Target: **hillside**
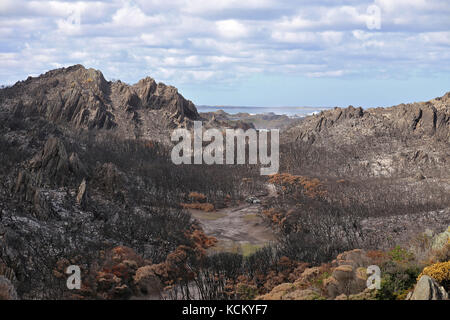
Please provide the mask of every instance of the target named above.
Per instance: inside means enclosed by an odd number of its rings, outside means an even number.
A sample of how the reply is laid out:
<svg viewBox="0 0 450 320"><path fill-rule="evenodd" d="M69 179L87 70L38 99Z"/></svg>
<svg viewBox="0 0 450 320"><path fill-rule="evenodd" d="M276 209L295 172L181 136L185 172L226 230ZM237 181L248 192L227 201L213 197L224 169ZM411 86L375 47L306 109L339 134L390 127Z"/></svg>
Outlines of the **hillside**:
<svg viewBox="0 0 450 320"><path fill-rule="evenodd" d="M186 249L204 245L192 236L203 234L197 223L179 204L185 202L190 191L203 192L210 201L224 201L224 195L240 196L234 187L240 179L245 168L225 172L217 167L204 166L188 167L173 165L170 158L170 134L173 128L191 126L192 121L199 118L195 106L179 94L176 88L156 83L152 78L146 78L131 86L119 81L111 82L105 80L101 72L77 66L50 71L38 77L20 81L10 88L0 89L0 274L8 278L16 288L19 298L69 298L72 294L66 290L63 269L70 263L80 265L88 277L94 281L87 295L91 297L97 289L94 273L101 271L94 268L104 252L118 246L130 247L152 263L160 263L181 245ZM126 297L132 294L130 290L119 291L108 297Z"/></svg>

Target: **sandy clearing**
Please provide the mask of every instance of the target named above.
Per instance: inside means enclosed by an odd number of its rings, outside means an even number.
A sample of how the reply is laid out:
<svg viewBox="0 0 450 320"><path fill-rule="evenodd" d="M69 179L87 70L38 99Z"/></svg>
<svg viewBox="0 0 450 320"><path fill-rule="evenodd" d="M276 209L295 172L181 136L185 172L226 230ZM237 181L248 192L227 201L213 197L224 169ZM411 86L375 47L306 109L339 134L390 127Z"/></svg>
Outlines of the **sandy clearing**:
<svg viewBox="0 0 450 320"><path fill-rule="evenodd" d="M273 232L269 227L265 225L263 220L259 213L262 209L261 205L257 204L245 204L232 208L225 208L211 213L207 213L197 210L190 209L191 214L199 221L203 229L207 235L217 237L218 243L212 251L240 252L247 255L266 245L275 240Z"/></svg>

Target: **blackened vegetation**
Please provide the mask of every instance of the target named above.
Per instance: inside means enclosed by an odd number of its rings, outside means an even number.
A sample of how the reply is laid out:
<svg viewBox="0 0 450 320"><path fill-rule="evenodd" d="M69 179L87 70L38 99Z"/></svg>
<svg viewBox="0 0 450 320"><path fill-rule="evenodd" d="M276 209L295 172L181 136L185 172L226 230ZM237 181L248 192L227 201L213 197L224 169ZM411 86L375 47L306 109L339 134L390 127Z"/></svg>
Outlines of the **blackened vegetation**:
<svg viewBox="0 0 450 320"><path fill-rule="evenodd" d="M3 113L0 118L1 177L0 232L3 237L0 254L0 264L12 269L15 275L14 280L20 297L37 298L60 298L66 293L65 276L56 278L53 271L57 262L66 258L81 266L89 274L90 265L99 259L100 251L120 245L129 247L153 263L160 263L180 245L190 246L193 241L189 235L197 224L180 205L194 191L205 195L208 202L219 205L226 199L240 199L250 192L244 188L237 189L235 185L241 185L242 177L260 174L256 167L241 166L211 166L203 165L175 166L170 159L170 147L156 141L125 139L104 130L72 130L54 125L39 117L24 118L14 115ZM80 185L84 179L87 187L84 194L80 195Z"/></svg>
<svg viewBox="0 0 450 320"><path fill-rule="evenodd" d="M260 177L259 166L174 165L170 158L171 146L166 143L175 127L188 127L199 117L193 104L180 96L175 88L156 83L148 77L132 87L119 82L107 82L99 72L75 66L52 71L38 78L30 78L0 92L0 269L16 287L20 298L130 298L132 294L143 295L166 289L166 297L216 299L252 298L271 290L278 284L296 281L307 264L316 265L329 261L345 250L356 248L376 248L391 246L417 222L408 218L450 207L449 182L450 94L429 102L368 111L361 108L334 109L305 119L282 133L280 151L280 174L267 178ZM264 183L275 185L277 196L263 198L264 215L277 233L278 242L246 257L232 253L209 255L205 251L216 242L201 231L197 223L183 207L194 195L200 195L204 204L217 208L259 192ZM83 272L83 290L72 297L65 287L65 267L72 264L79 265ZM393 217L406 217L398 223ZM135 281L134 276L139 274L142 281ZM438 214L431 217L440 223Z"/></svg>
<svg viewBox="0 0 450 320"><path fill-rule="evenodd" d="M327 194L308 194L308 186L304 184L295 192L282 191L279 197L266 204L269 220L275 217L274 223L279 231L283 254L293 259L317 263L328 261L340 252L354 248L378 249L395 245L396 235L390 235L392 240L387 243L385 238L387 230L365 230L365 225L373 219L401 216L405 218L402 224L392 228L400 233L407 233L415 221L409 221L408 216L419 215L448 208L450 204L448 155L450 151L448 140L441 138L445 134L430 136L423 134L420 138L414 133L394 127L373 127L374 131L367 135L361 122L354 122L340 125L337 120L331 129L317 133L307 140L299 138L292 142L291 132L285 135L285 142L281 147L281 172L286 172L293 176L309 177L309 180L317 179ZM355 131L355 136L347 134L357 126L363 127ZM440 221L444 227L446 222L444 215ZM366 114L360 112L359 117L368 118ZM342 143L337 140L339 136L343 137ZM286 189L287 183L278 186Z"/></svg>
<svg viewBox="0 0 450 320"><path fill-rule="evenodd" d="M271 177L268 182L277 186L278 196L266 199L264 214L277 232L278 242L247 257L236 254L221 254L209 257L203 264L195 283L201 299L229 299L249 297L264 293L293 275L301 262L317 265L328 262L344 251L356 248L371 249L391 249L402 240L411 241L427 228L445 229L449 224L448 208L450 204L448 155L450 151L448 141L440 136L419 136L397 128L383 127L375 130L372 134L359 136L345 143L327 143L327 139L317 142L319 138L307 140L298 139L293 142L287 141L280 147L281 161L281 174Z"/></svg>

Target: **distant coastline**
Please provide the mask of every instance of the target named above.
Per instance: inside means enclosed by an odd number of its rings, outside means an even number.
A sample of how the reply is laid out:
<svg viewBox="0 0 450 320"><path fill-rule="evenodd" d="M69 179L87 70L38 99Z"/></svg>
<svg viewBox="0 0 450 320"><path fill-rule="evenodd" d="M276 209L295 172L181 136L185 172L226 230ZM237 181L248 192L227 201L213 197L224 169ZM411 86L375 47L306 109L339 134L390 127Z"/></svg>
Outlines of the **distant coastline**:
<svg viewBox="0 0 450 320"><path fill-rule="evenodd" d="M273 113L279 115L296 116L301 117L313 114L319 111L333 109L330 107L266 107L244 106L216 106L196 105L198 111L202 113L207 112L214 112L222 110L229 114L247 113L252 115Z"/></svg>

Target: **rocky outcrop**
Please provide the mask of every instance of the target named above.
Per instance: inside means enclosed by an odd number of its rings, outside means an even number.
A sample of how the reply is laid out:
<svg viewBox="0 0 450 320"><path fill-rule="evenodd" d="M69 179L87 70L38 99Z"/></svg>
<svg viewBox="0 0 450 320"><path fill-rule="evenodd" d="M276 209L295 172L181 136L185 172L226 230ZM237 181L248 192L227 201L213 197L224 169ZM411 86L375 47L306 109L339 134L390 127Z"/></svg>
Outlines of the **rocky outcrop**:
<svg viewBox="0 0 450 320"><path fill-rule="evenodd" d="M70 169L70 165L69 158L64 145L62 141L55 137L50 137L45 144L44 148L30 161L29 166L32 172L36 174L38 181L43 183L51 181L62 183L66 178Z"/></svg>
<svg viewBox="0 0 450 320"><path fill-rule="evenodd" d="M280 140L284 144L300 145L304 148L317 149L323 159L332 159L333 163L326 165L333 168L332 172L338 176L353 174L357 176L392 177L400 175L407 175L416 181L420 181L434 177L447 177L450 170L450 164L448 160L450 156L450 92L443 97L426 102L404 104L387 108L372 108L366 109L350 107L345 109L337 108L307 117L290 128L282 135Z"/></svg>
<svg viewBox="0 0 450 320"><path fill-rule="evenodd" d="M88 175L88 171L84 164L81 161L77 153L73 152L72 152L69 158L69 167L72 172L77 176L83 176L83 177Z"/></svg>
<svg viewBox="0 0 450 320"><path fill-rule="evenodd" d="M170 86L160 83L156 83L154 79L148 77L131 86L120 81L112 82L106 81L102 73L97 70L84 68L81 64L69 67L53 70L35 78L31 77L24 81L17 82L14 86L0 90L0 107L21 117L40 116L54 123L67 124L74 128L117 130L119 134L134 138L141 134L145 134L148 130L153 131L147 118L156 122L163 123L168 126L186 125L186 121L197 119L199 116L193 103L183 98L175 87Z"/></svg>
<svg viewBox="0 0 450 320"><path fill-rule="evenodd" d="M411 300L445 300L449 298L447 293L444 288L440 286L434 279L424 274L419 280L415 288L413 293L406 299Z"/></svg>
<svg viewBox="0 0 450 320"><path fill-rule="evenodd" d="M70 123L76 127L97 128L104 128L109 129L115 126L114 116L108 109L107 93L110 87L100 71L92 69L86 69L80 65L50 71L36 78L29 77L27 80L18 82L13 86L4 90L0 95L0 103L8 108L17 115L26 116L40 115L53 122L60 123Z"/></svg>
<svg viewBox="0 0 450 320"><path fill-rule="evenodd" d="M79 158L77 154L73 152L69 157L63 142L59 138L51 136L47 140L44 146L26 165L26 170L20 171L15 188L15 193L25 193L29 191L31 184L38 186L45 184L63 184L70 178L82 177L87 175L87 170Z"/></svg>
<svg viewBox="0 0 450 320"><path fill-rule="evenodd" d="M450 142L450 91L444 97L421 103L403 104L394 107L369 109L355 108L352 105L345 109L340 108L336 108L307 118L296 126L290 129L290 134L297 140L309 140L313 142L323 134L328 135L343 135L350 139L351 137L357 138L356 134L365 135L371 135L377 133L381 130L404 132L413 135L418 135L435 136L445 141ZM345 140L340 143L348 141Z"/></svg>
<svg viewBox="0 0 450 320"><path fill-rule="evenodd" d="M333 270L332 276L324 280L323 285L328 297L334 298L342 294L349 295L358 293L364 290L367 286L366 282L367 280L366 272L366 268L361 267L357 268L350 265L340 265Z"/></svg>
<svg viewBox="0 0 450 320"><path fill-rule="evenodd" d="M46 199L42 189L38 188L38 181L42 178L38 178L33 174L25 170L19 171L19 174L15 186L14 191L20 200L31 203L35 216L43 219L47 218L50 210Z"/></svg>
<svg viewBox="0 0 450 320"><path fill-rule="evenodd" d="M135 97L139 98L134 100L135 107L155 109L154 110L166 109L170 112L171 116L181 121L186 117L192 119L198 118L197 110L192 102L184 99L178 92L176 88L172 86L167 86L161 83L156 84L154 79L148 77L141 80L130 89L135 92Z"/></svg>
<svg viewBox="0 0 450 320"><path fill-rule="evenodd" d="M31 208L32 215L40 220L46 220L54 213L54 209L58 210L58 205L51 205L50 194L55 192L54 188L59 188L65 186L75 185L79 186L74 198L76 204L83 209L86 208L88 197L85 177L89 177L88 170L80 159L77 153L73 152L69 156L63 141L59 138L50 135L41 150L36 153L32 159L28 161L24 161L22 168L19 172L12 190L22 203L22 204ZM61 195L58 195L58 203L62 202Z"/></svg>
<svg viewBox="0 0 450 320"><path fill-rule="evenodd" d="M84 208L86 207L88 199L87 187L87 183L85 179L83 179L83 180L79 187L76 199L77 204L81 207Z"/></svg>
<svg viewBox="0 0 450 320"><path fill-rule="evenodd" d="M36 191L35 183L33 178L29 172L25 170L23 170L19 172L16 182L15 186L14 191L19 197L22 200L30 201L34 196L34 194Z"/></svg>

